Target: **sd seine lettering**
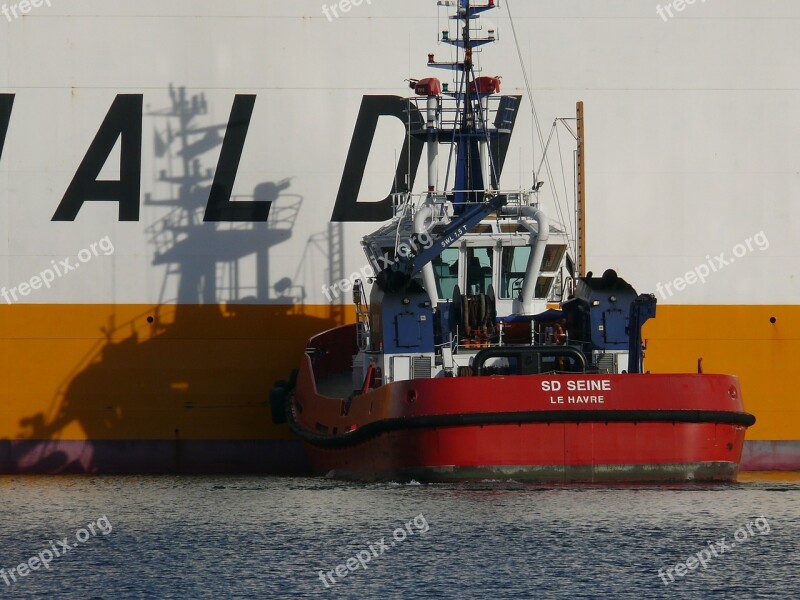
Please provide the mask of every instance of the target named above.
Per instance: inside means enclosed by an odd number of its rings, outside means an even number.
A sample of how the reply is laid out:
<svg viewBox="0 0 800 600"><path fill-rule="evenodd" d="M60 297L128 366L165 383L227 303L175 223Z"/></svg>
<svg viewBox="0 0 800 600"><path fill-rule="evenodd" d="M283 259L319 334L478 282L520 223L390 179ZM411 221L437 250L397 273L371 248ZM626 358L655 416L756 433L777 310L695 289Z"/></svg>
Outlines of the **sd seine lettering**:
<svg viewBox="0 0 800 600"><path fill-rule="evenodd" d="M612 387L611 381L607 379L601 380L570 380L566 382L566 391L611 391ZM554 396L550 395L549 400L550 404L605 404L605 395L584 395ZM562 381L557 380L541 381L541 387L542 391L560 391L562 388Z"/></svg>

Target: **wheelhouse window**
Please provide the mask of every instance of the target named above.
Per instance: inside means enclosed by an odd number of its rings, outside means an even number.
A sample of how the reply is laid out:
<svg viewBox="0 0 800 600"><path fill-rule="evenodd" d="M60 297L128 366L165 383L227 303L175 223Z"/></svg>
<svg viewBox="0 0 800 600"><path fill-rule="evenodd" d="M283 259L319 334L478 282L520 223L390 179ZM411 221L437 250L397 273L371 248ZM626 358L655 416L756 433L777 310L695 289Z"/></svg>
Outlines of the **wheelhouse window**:
<svg viewBox="0 0 800 600"><path fill-rule="evenodd" d="M502 262L500 298L509 299L518 298L524 282L527 266L532 250L530 246L518 246L516 247L503 247L501 257ZM567 249L566 245L546 245L540 269L542 273L546 273L558 271ZM550 294L555 278L551 276L538 276L535 291L535 298L547 298Z"/></svg>
<svg viewBox="0 0 800 600"><path fill-rule="evenodd" d="M518 246L516 247L506 247L502 248L501 261L501 281L499 297L506 299L518 297L522 289L528 261L530 256L531 250L530 246Z"/></svg>
<svg viewBox="0 0 800 600"><path fill-rule="evenodd" d="M436 282L438 298L452 300L454 289L458 282L458 268L459 250L456 248L447 248L436 258L432 262Z"/></svg>
<svg viewBox="0 0 800 600"><path fill-rule="evenodd" d="M541 276L537 278L537 282L535 290L535 298L548 298L554 282L555 278L551 276Z"/></svg>
<svg viewBox="0 0 800 600"><path fill-rule="evenodd" d="M567 249L567 245L547 245L544 254L541 266L541 272L553 272L558 270L562 262Z"/></svg>
<svg viewBox="0 0 800 600"><path fill-rule="evenodd" d="M492 284L493 262L492 260L493 248L469 248L467 251L466 294L486 294Z"/></svg>

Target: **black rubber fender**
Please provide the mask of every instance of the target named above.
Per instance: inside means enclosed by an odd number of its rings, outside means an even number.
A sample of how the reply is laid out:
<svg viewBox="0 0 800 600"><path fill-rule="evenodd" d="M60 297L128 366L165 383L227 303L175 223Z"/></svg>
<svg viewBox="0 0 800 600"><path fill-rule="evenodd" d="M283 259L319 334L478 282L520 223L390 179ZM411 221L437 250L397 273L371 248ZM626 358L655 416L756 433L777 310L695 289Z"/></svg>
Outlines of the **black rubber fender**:
<svg viewBox="0 0 800 600"><path fill-rule="evenodd" d="M286 415L286 405L289 393L289 383L284 380L280 380L275 383L270 391L270 406L272 419L275 424L283 424L287 422Z"/></svg>
<svg viewBox="0 0 800 600"><path fill-rule="evenodd" d="M293 369L288 380L279 380L275 382L270 392L270 406L272 419L275 424L282 424L287 422L287 411L289 407L289 400L296 386L299 370Z"/></svg>

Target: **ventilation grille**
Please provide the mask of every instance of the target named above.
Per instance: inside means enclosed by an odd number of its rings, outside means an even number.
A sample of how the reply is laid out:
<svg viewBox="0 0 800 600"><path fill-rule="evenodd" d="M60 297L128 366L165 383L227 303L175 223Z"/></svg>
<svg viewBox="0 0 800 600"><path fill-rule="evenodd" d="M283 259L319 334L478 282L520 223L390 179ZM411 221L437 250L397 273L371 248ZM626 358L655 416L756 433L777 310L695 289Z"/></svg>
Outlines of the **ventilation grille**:
<svg viewBox="0 0 800 600"><path fill-rule="evenodd" d="M421 378L430 378L432 373L431 357L414 357L412 366L413 376L414 379Z"/></svg>

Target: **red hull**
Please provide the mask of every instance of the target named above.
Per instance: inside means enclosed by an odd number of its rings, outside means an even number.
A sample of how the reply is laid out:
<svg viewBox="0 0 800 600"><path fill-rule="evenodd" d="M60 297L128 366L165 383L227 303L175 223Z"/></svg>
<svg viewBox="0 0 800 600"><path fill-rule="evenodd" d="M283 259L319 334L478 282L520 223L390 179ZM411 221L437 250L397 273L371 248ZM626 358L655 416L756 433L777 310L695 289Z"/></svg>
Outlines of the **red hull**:
<svg viewBox="0 0 800 600"><path fill-rule="evenodd" d="M349 408L344 400L320 396L310 361L306 356L300 368L291 409L293 429L305 439L312 464L318 474L357 479L413 479L428 481L498 478L545 482L734 480L737 474L747 427L754 418L744 413L737 377L722 375L685 374L667 375L528 375L419 379L388 384L352 399ZM317 365L317 372L326 376L339 370L330 365ZM323 336L333 340L344 332L335 330L314 340L317 348Z"/></svg>
<svg viewBox="0 0 800 600"><path fill-rule="evenodd" d="M443 481L478 479L507 479L542 482L735 481L744 438L744 428L730 425L704 424L619 423L605 424L559 424L539 424L451 427L386 433L364 442L340 448L326 448L308 443L308 454L318 474L345 479Z"/></svg>

